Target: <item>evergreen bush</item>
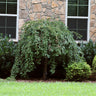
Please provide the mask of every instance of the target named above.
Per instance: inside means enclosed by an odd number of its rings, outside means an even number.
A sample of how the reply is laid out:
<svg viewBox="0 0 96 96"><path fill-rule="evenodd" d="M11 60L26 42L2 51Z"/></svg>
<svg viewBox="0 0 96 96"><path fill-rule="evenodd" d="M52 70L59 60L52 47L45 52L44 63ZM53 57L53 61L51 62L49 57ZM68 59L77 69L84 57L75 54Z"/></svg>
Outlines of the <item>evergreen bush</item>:
<svg viewBox="0 0 96 96"><path fill-rule="evenodd" d="M93 73L96 72L96 56L95 56L92 63L92 71Z"/></svg>
<svg viewBox="0 0 96 96"><path fill-rule="evenodd" d="M75 62L67 66L69 67L66 69L66 80L77 81L81 81L87 79L88 79L91 74L91 69L89 65L85 62L79 61L81 62Z"/></svg>
<svg viewBox="0 0 96 96"><path fill-rule="evenodd" d="M5 78L9 76L10 76L12 66L13 66L15 58L15 53L16 45L13 41L9 41L9 38L7 36L3 37L0 35L0 76L1 78Z"/></svg>
<svg viewBox="0 0 96 96"><path fill-rule="evenodd" d="M96 43L91 40L90 39L88 43L81 43L80 46L82 51L84 55L84 57L87 63L92 67L92 63L94 56L95 58L96 52Z"/></svg>

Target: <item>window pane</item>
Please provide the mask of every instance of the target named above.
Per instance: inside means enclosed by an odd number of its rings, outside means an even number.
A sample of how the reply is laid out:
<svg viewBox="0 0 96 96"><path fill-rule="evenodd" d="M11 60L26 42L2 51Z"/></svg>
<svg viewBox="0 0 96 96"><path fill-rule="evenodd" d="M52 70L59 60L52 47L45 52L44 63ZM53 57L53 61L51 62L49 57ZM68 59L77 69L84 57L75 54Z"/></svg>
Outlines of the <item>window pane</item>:
<svg viewBox="0 0 96 96"><path fill-rule="evenodd" d="M16 28L7 28L6 30L6 34L9 36L11 36L11 38L16 38Z"/></svg>
<svg viewBox="0 0 96 96"><path fill-rule="evenodd" d="M77 6L68 6L68 16L77 16Z"/></svg>
<svg viewBox="0 0 96 96"><path fill-rule="evenodd" d="M9 36L11 36L11 38L16 38L16 17L10 17L4 16L0 16L0 33L3 33L4 37L5 35L5 34Z"/></svg>
<svg viewBox="0 0 96 96"><path fill-rule="evenodd" d="M88 0L79 0L79 4L86 5L88 5Z"/></svg>
<svg viewBox="0 0 96 96"><path fill-rule="evenodd" d="M87 29L87 19L78 19L78 29Z"/></svg>
<svg viewBox="0 0 96 96"><path fill-rule="evenodd" d="M73 32L73 38L76 40L80 39L76 36L77 35L75 33L77 33L79 32L75 29L76 30L69 30L71 31L76 32L74 33Z"/></svg>
<svg viewBox="0 0 96 96"><path fill-rule="evenodd" d="M6 12L6 3L0 3L0 13L5 14Z"/></svg>
<svg viewBox="0 0 96 96"><path fill-rule="evenodd" d="M87 30L78 30L78 33L82 36L81 39L78 40L87 40Z"/></svg>
<svg viewBox="0 0 96 96"><path fill-rule="evenodd" d="M81 40L82 39L83 40L87 40L87 36L88 26L88 19L83 19L82 17L82 19L78 17L80 16L81 18L81 16L84 17L88 17L88 5L89 1L87 0L68 0L68 15L70 18L67 19L67 24L70 31L73 31L78 33L82 35L82 38L80 39L77 39L75 33L74 35L74 39L77 40ZM75 16L79 18L73 18ZM71 16L73 17L71 18L70 16Z"/></svg>
<svg viewBox="0 0 96 96"><path fill-rule="evenodd" d="M17 0L7 0L7 2L17 2Z"/></svg>
<svg viewBox="0 0 96 96"><path fill-rule="evenodd" d="M79 11L78 15L81 16L88 16L88 6L79 6Z"/></svg>
<svg viewBox="0 0 96 96"><path fill-rule="evenodd" d="M16 14L17 12L17 4L13 4L7 3L7 13L10 14Z"/></svg>
<svg viewBox="0 0 96 96"><path fill-rule="evenodd" d="M68 19L68 28L72 30L72 29L76 29L76 19Z"/></svg>
<svg viewBox="0 0 96 96"><path fill-rule="evenodd" d="M79 0L68 0L68 4L77 4L77 1Z"/></svg>
<svg viewBox="0 0 96 96"><path fill-rule="evenodd" d="M16 17L7 17L7 28L10 27L16 27Z"/></svg>
<svg viewBox="0 0 96 96"><path fill-rule="evenodd" d="M76 32L81 35L81 38L79 38L75 35L77 34L74 34L74 39L77 40L85 40L86 42L87 38L87 30L71 30L75 32Z"/></svg>
<svg viewBox="0 0 96 96"><path fill-rule="evenodd" d="M0 28L3 27L4 29L5 25L5 17L1 16L0 17Z"/></svg>
<svg viewBox="0 0 96 96"><path fill-rule="evenodd" d="M0 2L6 2L6 0L0 0Z"/></svg>
<svg viewBox="0 0 96 96"><path fill-rule="evenodd" d="M0 28L0 36L2 34L4 38L5 34L5 28Z"/></svg>
<svg viewBox="0 0 96 96"><path fill-rule="evenodd" d="M5 35L12 36L10 37L16 39L16 21L17 17L7 16L0 16L0 33L2 33L4 37ZM17 14L17 0L0 0L0 14Z"/></svg>
<svg viewBox="0 0 96 96"><path fill-rule="evenodd" d="M68 27L70 31L73 31L78 33L83 36L82 37L81 39L83 40L87 40L87 19L68 19ZM76 40L80 40L80 39L76 37L76 34L74 34L74 39Z"/></svg>

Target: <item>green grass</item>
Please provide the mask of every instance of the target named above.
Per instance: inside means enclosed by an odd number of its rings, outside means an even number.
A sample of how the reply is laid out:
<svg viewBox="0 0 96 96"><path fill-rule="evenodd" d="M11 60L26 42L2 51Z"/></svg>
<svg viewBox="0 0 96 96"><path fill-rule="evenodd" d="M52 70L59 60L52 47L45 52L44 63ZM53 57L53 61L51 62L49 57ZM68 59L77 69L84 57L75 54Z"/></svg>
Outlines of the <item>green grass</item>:
<svg viewBox="0 0 96 96"><path fill-rule="evenodd" d="M0 80L0 96L96 96L96 83L81 83L77 82L79 83L71 82L57 82L51 83L53 82L49 83L51 82L46 83L42 82L32 82L30 83L26 82L28 83L24 82L11 82Z"/></svg>

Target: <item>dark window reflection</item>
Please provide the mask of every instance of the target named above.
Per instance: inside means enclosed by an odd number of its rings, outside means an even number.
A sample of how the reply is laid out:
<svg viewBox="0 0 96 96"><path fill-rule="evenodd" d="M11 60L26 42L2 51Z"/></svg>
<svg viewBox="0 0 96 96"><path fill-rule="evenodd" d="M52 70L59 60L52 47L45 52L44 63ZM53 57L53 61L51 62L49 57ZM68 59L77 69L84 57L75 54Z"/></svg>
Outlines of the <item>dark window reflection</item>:
<svg viewBox="0 0 96 96"><path fill-rule="evenodd" d="M17 2L17 0L7 0L7 2Z"/></svg>
<svg viewBox="0 0 96 96"><path fill-rule="evenodd" d="M12 38L16 38L16 28L7 28L6 31L7 36L11 37Z"/></svg>
<svg viewBox="0 0 96 96"><path fill-rule="evenodd" d="M79 12L78 16L88 16L88 6L79 6L79 9L78 12L79 10L78 14Z"/></svg>
<svg viewBox="0 0 96 96"><path fill-rule="evenodd" d="M0 36L1 34L4 38L5 34L5 28L0 28Z"/></svg>
<svg viewBox="0 0 96 96"><path fill-rule="evenodd" d="M77 16L77 6L68 6L68 16Z"/></svg>
<svg viewBox="0 0 96 96"><path fill-rule="evenodd" d="M17 14L17 4L12 4L8 3L7 6L7 13L10 14Z"/></svg>
<svg viewBox="0 0 96 96"><path fill-rule="evenodd" d="M5 17L4 16L0 16L0 28L4 27L3 28L5 27Z"/></svg>
<svg viewBox="0 0 96 96"><path fill-rule="evenodd" d="M88 5L88 0L79 0L79 4L86 5Z"/></svg>
<svg viewBox="0 0 96 96"><path fill-rule="evenodd" d="M12 17L0 16L0 35L2 33L4 37L6 33L7 36L11 36L10 37L15 39L16 37L16 17Z"/></svg>
<svg viewBox="0 0 96 96"><path fill-rule="evenodd" d="M77 1L79 0L68 0L68 4L77 4Z"/></svg>
<svg viewBox="0 0 96 96"><path fill-rule="evenodd" d="M7 17L7 27L16 27L16 17Z"/></svg>
<svg viewBox="0 0 96 96"><path fill-rule="evenodd" d="M6 3L0 3L0 14L5 14L6 12Z"/></svg>
<svg viewBox="0 0 96 96"><path fill-rule="evenodd" d="M77 38L77 37L74 33L74 39L77 40L87 40L87 24L88 20L86 19L68 19L68 27L70 31L73 31L78 33L83 37L81 38Z"/></svg>
<svg viewBox="0 0 96 96"><path fill-rule="evenodd" d="M6 2L6 0L0 0L0 2Z"/></svg>

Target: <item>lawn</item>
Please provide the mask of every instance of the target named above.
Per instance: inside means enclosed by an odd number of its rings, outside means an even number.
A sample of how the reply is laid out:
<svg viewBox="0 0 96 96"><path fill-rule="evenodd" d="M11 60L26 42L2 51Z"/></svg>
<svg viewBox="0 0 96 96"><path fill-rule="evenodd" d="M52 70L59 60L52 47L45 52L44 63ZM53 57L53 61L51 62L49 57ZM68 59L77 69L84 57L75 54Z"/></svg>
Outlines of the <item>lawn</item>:
<svg viewBox="0 0 96 96"><path fill-rule="evenodd" d="M13 81L15 82L11 81L13 82L3 81L1 79L0 84L0 96L96 96L96 83L84 83L76 82L78 83L74 82L30 82L32 83L24 82L17 82Z"/></svg>

